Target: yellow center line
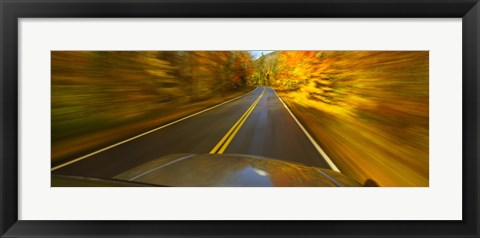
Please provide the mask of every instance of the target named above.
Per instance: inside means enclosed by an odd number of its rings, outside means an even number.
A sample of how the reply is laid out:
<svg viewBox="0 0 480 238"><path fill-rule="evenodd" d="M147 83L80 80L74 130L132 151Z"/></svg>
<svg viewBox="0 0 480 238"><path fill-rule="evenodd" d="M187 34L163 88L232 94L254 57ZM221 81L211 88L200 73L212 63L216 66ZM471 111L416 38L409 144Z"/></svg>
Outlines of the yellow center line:
<svg viewBox="0 0 480 238"><path fill-rule="evenodd" d="M259 100L263 95L263 93L262 93L257 101L252 105L253 107L249 110L247 114L240 123L235 129L233 132L217 153L219 154L223 154L227 147L233 139L248 117L252 112L256 105L258 104Z"/></svg>
<svg viewBox="0 0 480 238"><path fill-rule="evenodd" d="M210 154L216 154L214 153L222 154L237 133L248 117L254 109L263 95L265 91L265 87L262 92L257 98L254 102L247 110L224 136L216 146L210 151Z"/></svg>

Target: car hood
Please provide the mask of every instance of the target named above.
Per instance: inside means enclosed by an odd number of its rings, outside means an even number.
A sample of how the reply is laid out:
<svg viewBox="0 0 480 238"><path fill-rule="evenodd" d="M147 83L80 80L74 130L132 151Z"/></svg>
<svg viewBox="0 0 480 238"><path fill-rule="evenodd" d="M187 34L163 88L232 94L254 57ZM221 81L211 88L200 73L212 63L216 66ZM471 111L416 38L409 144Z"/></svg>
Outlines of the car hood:
<svg viewBox="0 0 480 238"><path fill-rule="evenodd" d="M231 154L174 154L151 161L117 175L114 179L131 182L165 186L192 187L234 187L238 186L245 187L301 187L324 186L328 187L343 186L362 186L358 182L332 170L306 166L299 164L281 161L259 156Z"/></svg>

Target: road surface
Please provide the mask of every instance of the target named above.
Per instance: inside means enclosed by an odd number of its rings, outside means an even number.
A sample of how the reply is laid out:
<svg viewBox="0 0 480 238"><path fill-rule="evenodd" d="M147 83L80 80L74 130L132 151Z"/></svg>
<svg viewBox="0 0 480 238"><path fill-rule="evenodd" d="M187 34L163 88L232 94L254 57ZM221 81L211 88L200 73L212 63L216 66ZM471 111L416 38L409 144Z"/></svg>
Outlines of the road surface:
<svg viewBox="0 0 480 238"><path fill-rule="evenodd" d="M109 178L148 161L164 156L177 153L214 154L246 154L257 155L306 165L332 169L328 163L329 159L322 155L305 133L281 101L273 89L268 87L258 87L251 92L227 103L214 107L203 112L149 133L139 136L104 149L52 168L52 174L72 175Z"/></svg>

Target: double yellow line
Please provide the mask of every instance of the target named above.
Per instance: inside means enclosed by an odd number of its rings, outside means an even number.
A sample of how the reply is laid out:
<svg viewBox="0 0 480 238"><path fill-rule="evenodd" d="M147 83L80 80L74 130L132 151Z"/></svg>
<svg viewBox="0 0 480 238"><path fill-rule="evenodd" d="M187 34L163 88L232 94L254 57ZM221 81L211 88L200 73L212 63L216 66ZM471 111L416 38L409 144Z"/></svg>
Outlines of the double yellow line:
<svg viewBox="0 0 480 238"><path fill-rule="evenodd" d="M235 136L246 120L252 112L262 97L265 91L264 87L262 92L248 109L225 135L220 141L210 152L210 154L223 154L223 153L226 149Z"/></svg>

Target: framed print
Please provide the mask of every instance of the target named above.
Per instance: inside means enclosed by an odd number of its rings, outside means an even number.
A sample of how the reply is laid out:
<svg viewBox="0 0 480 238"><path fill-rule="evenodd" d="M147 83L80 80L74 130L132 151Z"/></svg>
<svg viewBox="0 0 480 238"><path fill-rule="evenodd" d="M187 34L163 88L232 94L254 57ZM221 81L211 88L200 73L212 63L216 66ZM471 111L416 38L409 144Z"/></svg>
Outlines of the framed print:
<svg viewBox="0 0 480 238"><path fill-rule="evenodd" d="M479 237L478 183L479 19L480 6L477 0L453 1L279 1L87 1L2 1L1 120L1 237L46 236L223 236L413 237Z"/></svg>

